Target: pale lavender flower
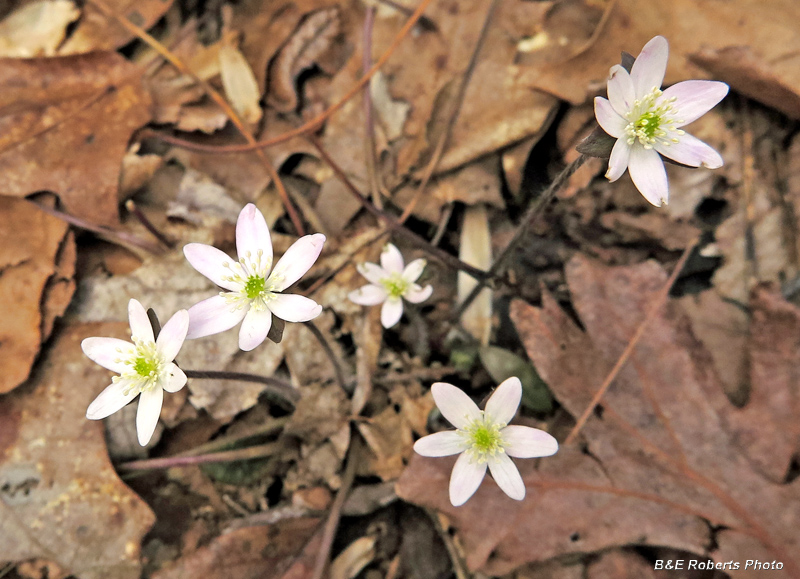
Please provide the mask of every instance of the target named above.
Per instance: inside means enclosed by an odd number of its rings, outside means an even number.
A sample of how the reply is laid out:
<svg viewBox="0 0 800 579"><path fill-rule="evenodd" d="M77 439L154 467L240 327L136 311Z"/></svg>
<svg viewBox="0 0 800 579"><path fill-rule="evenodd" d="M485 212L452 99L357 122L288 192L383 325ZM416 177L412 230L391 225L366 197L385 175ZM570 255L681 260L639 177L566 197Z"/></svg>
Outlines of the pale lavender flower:
<svg viewBox="0 0 800 579"><path fill-rule="evenodd" d="M358 266L358 272L371 283L352 292L348 296L354 303L365 306L382 304L381 321L384 328L391 328L401 319L403 311L403 298L413 304L423 302L432 294L433 288L429 285L423 288L416 283L427 263L425 259L417 259L405 266L402 254L393 244L389 243L384 246L380 257L381 265L365 263Z"/></svg>
<svg viewBox="0 0 800 579"><path fill-rule="evenodd" d="M450 502L455 506L463 505L478 489L488 468L499 487L513 500L523 500L526 493L525 485L511 457L526 458L550 456L557 452L558 444L555 438L544 431L524 426L507 424L514 416L521 401L522 389L519 378L513 377L502 382L488 400L484 412L460 389L447 383L437 383L432 386L433 397L442 414L457 430L436 433L422 438L415 443L414 450L422 456L437 457L460 454L452 471L449 487Z"/></svg>
<svg viewBox="0 0 800 579"><path fill-rule="evenodd" d="M273 252L270 233L262 213L252 204L248 204L241 211L237 221L236 231L237 261L218 249L204 244L192 243L185 246L184 253L188 261L196 270L227 291L198 303L189 309L190 322L187 338L194 339L225 331L242 322L239 334L239 347L247 352L261 344L267 338L272 322L272 315L289 322L304 322L316 318L323 308L308 297L280 293L298 280L313 266L321 251L326 237L321 234L307 235L296 241L286 252L272 270Z"/></svg>
<svg viewBox="0 0 800 579"><path fill-rule="evenodd" d="M131 299L129 303L129 320L133 343L114 338L92 337L83 340L81 346L86 355L101 366L120 374L112 378L112 383L88 407L86 417L93 420L102 419L121 409L141 393L136 421L139 444L144 446L149 442L159 419L163 398L163 391L178 392L186 383L187 377L173 361L183 344L189 324L189 313L185 310L180 310L164 325L157 339L154 338L153 328L144 308L137 300Z"/></svg>
<svg viewBox="0 0 800 579"><path fill-rule="evenodd" d="M713 148L682 130L683 126L692 122L707 112L723 99L728 92L728 86L722 82L698 80L680 82L664 90L660 89L666 70L669 49L665 37L657 36L645 45L633 65L630 73L619 64L611 68L607 85L608 99L595 97L595 112L598 123L608 134L617 139L611 153L606 177L612 182L619 179L627 168L636 187L651 204L658 206L668 203L669 191L665 167L659 153L679 163L693 167L720 168L723 164L722 158Z"/></svg>

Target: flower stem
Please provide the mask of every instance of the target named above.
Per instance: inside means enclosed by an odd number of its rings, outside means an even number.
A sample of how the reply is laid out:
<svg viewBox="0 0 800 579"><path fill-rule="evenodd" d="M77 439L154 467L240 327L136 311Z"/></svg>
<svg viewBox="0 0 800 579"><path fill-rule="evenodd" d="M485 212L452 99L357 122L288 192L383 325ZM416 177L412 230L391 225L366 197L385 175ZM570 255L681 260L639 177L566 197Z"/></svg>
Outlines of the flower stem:
<svg viewBox="0 0 800 579"><path fill-rule="evenodd" d="M234 380L259 383L266 386L266 391L277 395L293 405L296 404L300 397L298 391L289 383L276 378L263 376L240 372L218 371L192 370L183 370L187 378L206 379L213 379Z"/></svg>
<svg viewBox="0 0 800 579"><path fill-rule="evenodd" d="M175 242L171 240L165 235L159 231L149 219L136 205L132 199L128 199L125 204L126 209L135 216L140 223L160 242L168 248L172 250L175 246Z"/></svg>
<svg viewBox="0 0 800 579"><path fill-rule="evenodd" d="M246 448L191 456L179 456L160 458L137 460L118 465L119 470L134 471L143 470L162 469L180 466L185 466L246 460L271 456L283 447L283 442L273 442Z"/></svg>
<svg viewBox="0 0 800 579"><path fill-rule="evenodd" d="M312 322L312 321L308 321L304 323L317 340L321 346L333 366L337 382L344 392L349 392L350 390L347 385L347 381L345 378L344 373L339 363L333 350L318 327Z"/></svg>

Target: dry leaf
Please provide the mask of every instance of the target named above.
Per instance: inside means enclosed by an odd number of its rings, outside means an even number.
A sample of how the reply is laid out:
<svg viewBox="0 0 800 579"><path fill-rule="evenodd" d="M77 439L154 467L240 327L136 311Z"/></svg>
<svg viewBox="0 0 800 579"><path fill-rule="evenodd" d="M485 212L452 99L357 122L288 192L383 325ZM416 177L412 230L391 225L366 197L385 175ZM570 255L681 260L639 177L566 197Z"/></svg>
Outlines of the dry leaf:
<svg viewBox="0 0 800 579"><path fill-rule="evenodd" d="M352 579L358 575L364 567L371 563L375 556L375 549L376 537L360 537L347 546L331 563L329 571L329 575L330 579Z"/></svg>
<svg viewBox="0 0 800 579"><path fill-rule="evenodd" d="M60 335L27 388L4 397L0 409L0 549L3 560L20 561L36 557L51 560L80 579L134 579L140 576L139 545L154 520L151 510L119 480L107 457L102 423L86 420L85 411L91 401L109 382L109 372L85 358L80 349L81 339L91 336L123 335L120 325L87 325L67 327Z"/></svg>
<svg viewBox="0 0 800 579"><path fill-rule="evenodd" d="M378 121L384 132L386 140L390 142L400 138L403 134L403 128L411 108L410 104L404 101L393 99L389 89L389 85L385 75L379 71L372 77L370 84L370 93L373 107Z"/></svg>
<svg viewBox="0 0 800 579"><path fill-rule="evenodd" d="M71 0L40 0L23 5L7 16L0 23L0 57L28 58L39 56L52 56L64 39L67 27L80 16L80 12Z"/></svg>
<svg viewBox="0 0 800 579"><path fill-rule="evenodd" d="M59 196L67 212L92 222L107 225L118 223L117 195L121 165L131 134L149 120L148 98L139 81L140 69L117 54L98 52L80 56L27 59L0 59L0 173L4 174L2 194L20 197L43 190L52 191Z"/></svg>
<svg viewBox="0 0 800 579"><path fill-rule="evenodd" d="M254 124L262 118L262 111L259 103L261 96L254 74L250 66L240 51L230 43L226 43L219 50L220 73L226 96L231 105L245 123Z"/></svg>
<svg viewBox="0 0 800 579"><path fill-rule="evenodd" d="M491 238L486 207L481 204L467 207L464 214L460 239L459 258L464 262L487 272L492 265L491 246ZM461 317L461 325L482 345L488 345L492 327L492 291L488 288L484 288L464 312ZM472 291L477 284L476 280L463 272L458 272L458 303L462 302Z"/></svg>

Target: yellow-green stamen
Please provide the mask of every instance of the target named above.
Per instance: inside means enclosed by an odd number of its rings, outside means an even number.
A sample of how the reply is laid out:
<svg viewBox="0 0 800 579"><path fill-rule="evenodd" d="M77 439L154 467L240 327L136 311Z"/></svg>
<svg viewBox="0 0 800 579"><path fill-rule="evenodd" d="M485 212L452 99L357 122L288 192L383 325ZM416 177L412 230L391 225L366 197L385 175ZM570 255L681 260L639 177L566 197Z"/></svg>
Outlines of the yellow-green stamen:
<svg viewBox="0 0 800 579"><path fill-rule="evenodd" d="M381 279L381 283L389 296L389 297L398 298L403 296L407 291L410 285L400 274L392 274L391 276Z"/></svg>
<svg viewBox="0 0 800 579"><path fill-rule="evenodd" d="M458 430L465 439L468 445L466 451L472 460L480 463L485 462L489 459L505 452L504 447L505 443L501 434L501 431L506 425L502 423L495 423L492 419L481 412L481 417L472 421L466 428Z"/></svg>

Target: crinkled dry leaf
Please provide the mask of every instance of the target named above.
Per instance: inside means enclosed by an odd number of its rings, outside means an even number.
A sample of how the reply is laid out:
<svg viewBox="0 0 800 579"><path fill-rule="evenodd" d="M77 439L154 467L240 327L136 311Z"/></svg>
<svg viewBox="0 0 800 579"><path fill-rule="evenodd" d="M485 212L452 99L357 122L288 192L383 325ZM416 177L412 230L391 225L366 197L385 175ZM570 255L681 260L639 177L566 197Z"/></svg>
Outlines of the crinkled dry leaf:
<svg viewBox="0 0 800 579"><path fill-rule="evenodd" d="M25 59L0 59L0 172L3 176L3 194L20 197L43 190L54 192L59 196L67 212L92 222L108 225L118 223L117 196L121 162L126 152L131 134L149 120L149 99L140 82L141 70L116 53L95 52L90 54L64 57Z"/></svg>
<svg viewBox="0 0 800 579"><path fill-rule="evenodd" d="M80 16L80 12L71 0L40 0L23 5L7 16L0 23L0 56L4 57L27 58L39 56L52 56L65 37L67 27Z"/></svg>
<svg viewBox="0 0 800 579"><path fill-rule="evenodd" d="M55 318L63 313L71 298L74 290L75 241L64 222L46 214L28 201L0 196L0 289L4 296L6 307L0 323L0 360L3 370L0 380L0 393L8 392L26 380L41 345L49 337Z"/></svg>
<svg viewBox="0 0 800 579"><path fill-rule="evenodd" d="M80 579L134 579L140 576L139 548L141 539L155 521L151 510L120 481L109 461L106 452L103 423L86 420L85 413L90 402L110 381L109 372L85 358L80 349L80 341L87 336L123 336L122 324L112 325L87 324L69 327L60 334L26 389L4 396L0 409L0 551L4 560L20 561L36 557L51 560Z"/></svg>

